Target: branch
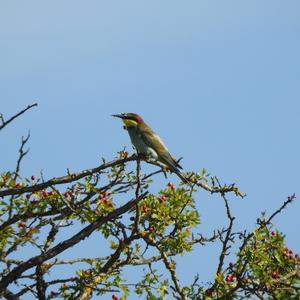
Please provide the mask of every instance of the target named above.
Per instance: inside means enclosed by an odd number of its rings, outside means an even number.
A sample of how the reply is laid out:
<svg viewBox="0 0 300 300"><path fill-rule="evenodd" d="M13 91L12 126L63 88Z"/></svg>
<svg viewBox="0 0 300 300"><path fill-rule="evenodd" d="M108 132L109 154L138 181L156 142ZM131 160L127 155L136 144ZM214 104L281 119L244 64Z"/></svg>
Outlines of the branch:
<svg viewBox="0 0 300 300"><path fill-rule="evenodd" d="M168 254L159 247L155 240L150 237L146 237L148 238L144 238L144 240L157 249L160 254L161 257L167 270L168 270L171 276L172 280L174 284L174 291L178 293L180 295L180 299L185 300L187 300L187 298L184 291L180 286L179 280L177 276L176 271L175 262L171 260L171 263L168 259Z"/></svg>
<svg viewBox="0 0 300 300"><path fill-rule="evenodd" d="M281 213L282 210L286 208L286 206L292 202L296 199L296 197L295 193L290 196L289 195L286 201L285 200L281 207L277 210L269 217L267 221L263 222L266 225L270 224L270 223L274 217L280 213Z"/></svg>
<svg viewBox="0 0 300 300"><path fill-rule="evenodd" d="M187 177L187 180L191 183L196 185L211 193L211 194L218 193L224 194L227 193L232 192L237 196L243 198L246 196L246 195L240 192L238 188L235 184L226 185L217 187L213 184L212 186L209 186L196 179L191 177Z"/></svg>
<svg viewBox="0 0 300 300"><path fill-rule="evenodd" d="M222 250L219 258L219 262L216 274L218 274L217 275L221 273L223 267L225 256L227 255L227 251L229 250L231 246L227 244L229 243L231 239L231 235L233 224L235 217L232 216L228 202L228 201L224 194L221 194L222 198L223 198L226 210L227 217L229 221L229 222L228 226L226 230L227 232L224 240L222 240L221 236L220 238L222 242ZM220 185L218 179L217 180L217 181L220 187ZM215 281L215 285L217 282L218 281Z"/></svg>
<svg viewBox="0 0 300 300"><path fill-rule="evenodd" d="M170 262L167 257L166 253L157 247L161 254L166 268L167 268L171 275L171 277L175 287L175 291L180 295L182 300L186 300L187 298L183 290L180 286L178 278L176 272L175 266L175 262L173 261Z"/></svg>
<svg viewBox="0 0 300 300"><path fill-rule="evenodd" d="M44 275L41 264L36 267L36 286L38 297L39 300L46 300L46 285L43 277Z"/></svg>
<svg viewBox="0 0 300 300"><path fill-rule="evenodd" d="M267 220L268 221L260 221L260 225L258 229L259 230L270 223L274 217L280 213L285 207L291 203L296 199L296 195L294 194L290 195L292 196L288 196L287 200L282 204L280 208L275 211ZM250 232L245 238L242 245L240 247L238 252L240 253L246 246L248 241L254 236L254 232Z"/></svg>
<svg viewBox="0 0 300 300"><path fill-rule="evenodd" d="M20 298L12 293L12 292L6 289L5 290L3 293L3 297L8 300L20 300Z"/></svg>
<svg viewBox="0 0 300 300"><path fill-rule="evenodd" d="M8 195L20 195L26 193L30 193L42 190L47 188L51 186L64 184L76 181L93 174L98 173L106 169L117 165L136 160L136 156L135 154L127 158L117 159L107 163L105 163L95 168L89 169L84 170L79 172L56 178L56 177L42 183L31 186L27 186L19 188L13 188L0 191L0 198Z"/></svg>
<svg viewBox="0 0 300 300"><path fill-rule="evenodd" d="M70 238L60 243L52 248L41 254L33 257L16 267L9 273L1 279L0 284L0 290L4 290L9 284L15 280L24 272L29 269L42 263L47 260L52 258L56 256L67 249L71 248L76 244L88 237L90 234L109 221L114 220L120 216L125 213L133 207L147 195L147 191L138 198L132 200L128 202L124 205L113 211L109 213L105 216L100 217Z"/></svg>
<svg viewBox="0 0 300 300"><path fill-rule="evenodd" d="M233 223L235 219L236 218L232 216L230 208L228 202L227 198L226 198L224 193L222 193L221 196L223 198L225 206L226 212L227 217L229 221L228 227L225 230L226 234L224 239L223 240L221 232L219 237L222 244L222 248L221 252L219 256L219 260L217 269L216 274L216 278L211 288L211 290L215 290L218 285L218 275L221 274L223 268L224 262L225 257L228 255L228 251L231 247L232 246L228 243L233 242L231 237L232 233ZM216 178L217 183L220 187L221 186L219 180ZM218 296L218 289L217 291L216 290Z"/></svg>
<svg viewBox="0 0 300 300"><path fill-rule="evenodd" d="M20 167L21 162L24 157L29 151L29 149L28 149L24 151L24 147L28 141L30 137L30 132L28 132L27 136L24 138L22 135L21 144L21 145L19 149L19 156L17 162L14 176L14 180L16 180L19 175Z"/></svg>
<svg viewBox="0 0 300 300"><path fill-rule="evenodd" d="M52 267L54 266L61 265L65 265L69 264L70 265L78 263L86 263L90 264L92 260L93 261L96 262L100 262L108 260L111 256L104 256L106 257L90 258L86 257L73 259L71 260L58 260L56 259L53 261L48 262L43 264L43 266L46 266L48 270ZM149 258L145 258L141 257L131 259L130 264L136 266L143 265L147 265L154 262L160 261L163 257L161 255L157 255ZM215 233L210 237L208 238L201 236L199 238L191 240L189 243L192 246L199 244L204 245L209 242L214 242L220 235ZM178 255L176 251L165 251L165 254L169 257ZM23 261L15 260L9 260L3 262L8 262L12 264L19 264ZM120 264L125 265L125 260L120 260ZM219 233L222 234L226 231L225 230L221 232Z"/></svg>
<svg viewBox="0 0 300 300"><path fill-rule="evenodd" d="M0 126L0 130L1 130L11 122L18 117L25 113L25 112L33 107L37 106L39 104L35 103L31 105L29 105L24 109L18 113L16 114L6 121L5 122L4 118L2 114L0 114L0 121L3 123Z"/></svg>
<svg viewBox="0 0 300 300"><path fill-rule="evenodd" d="M93 174L98 173L108 168L131 161L135 161L140 158L135 154L131 156L126 158L116 159L110 162L106 163L94 168L84 170L77 173L70 174L63 176L59 177L55 177L47 181L32 186L18 187L4 190L0 192L0 198L8 195L20 195L26 193L30 193L42 190L47 188L51 186L64 184L76 181ZM238 196L243 198L245 195L241 193L238 189L234 184L217 187L213 185L214 186L209 186L205 184L190 176L186 178L189 182L198 186L211 193L211 194L218 193L225 194L223 193L234 192ZM144 161L151 164L157 166L162 167L158 164L147 160ZM160 171L154 172L153 174L161 173L161 169Z"/></svg>
<svg viewBox="0 0 300 300"><path fill-rule="evenodd" d="M108 260L100 270L98 275L94 277L92 281L89 285L85 285L83 290L79 296L78 295L78 300L85 300L89 299L92 295L93 291L97 286L103 279L103 277L110 273L112 269L116 268L116 263L119 259L122 252L125 248L128 245L134 240L139 238L141 236L137 235L133 235L128 238L122 241L120 241L119 245L115 252L112 254Z"/></svg>
<svg viewBox="0 0 300 300"><path fill-rule="evenodd" d="M295 194L290 195L292 196L288 196L287 200L280 206L280 208L275 211L266 221L262 220L259 221L259 226L257 230L259 230L270 224L274 217L278 215L278 214L282 212L282 210L286 208L286 206L293 202L296 198ZM241 286L241 279L246 269L248 264L248 260L245 260L242 267L241 271L238 273L236 273L238 284L222 297L219 299L227 299L231 297ZM255 232L256 231L253 231L246 236L245 234L244 239L242 244L239 248L238 253L240 254L246 247L250 239L254 236ZM240 256L238 258L238 262L242 260Z"/></svg>
<svg viewBox="0 0 300 300"><path fill-rule="evenodd" d="M28 141L30 137L30 133L28 132L27 136L24 138L22 135L21 145L19 149L19 156L17 162L13 179L16 181L16 180L19 175L20 167L22 159L26 156L29 151L29 149L28 149L24 151L24 147ZM10 219L12 215L13 205L13 196L11 196L10 199L10 205L8 214L9 218Z"/></svg>
<svg viewBox="0 0 300 300"><path fill-rule="evenodd" d="M16 214L0 225L0 232L6 228L6 227L11 225L21 220L24 221L31 218L40 217L45 217L50 216L59 215L52 220L56 221L66 217L72 213L73 211L68 207L67 207L60 209L56 209L54 208L48 211L42 213L40 212L36 212L28 211L22 214ZM77 203L77 205L81 205L89 200L94 196L95 192L90 192L83 200ZM111 187L112 187L115 182L112 182L107 185L101 188L100 191L105 191Z"/></svg>

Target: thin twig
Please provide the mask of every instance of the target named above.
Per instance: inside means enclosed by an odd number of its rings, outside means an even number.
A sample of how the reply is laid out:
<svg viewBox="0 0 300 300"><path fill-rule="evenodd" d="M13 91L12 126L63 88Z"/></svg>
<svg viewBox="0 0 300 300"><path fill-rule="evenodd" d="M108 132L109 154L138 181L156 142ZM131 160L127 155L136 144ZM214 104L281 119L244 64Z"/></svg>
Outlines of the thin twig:
<svg viewBox="0 0 300 300"><path fill-rule="evenodd" d="M21 144L21 145L19 149L19 155L16 166L13 179L16 181L16 180L19 175L21 162L24 157L25 156L26 156L29 151L29 149L28 149L24 151L24 147L29 139L30 137L30 132L28 132L27 136L24 138L22 135ZM9 201L10 203L8 215L8 219L11 219L13 207L13 196L12 194Z"/></svg>
<svg viewBox="0 0 300 300"><path fill-rule="evenodd" d="M0 130L1 130L11 122L15 119L23 114L28 110L38 105L39 104L35 103L31 105L29 105L24 109L7 120L5 121L3 116L1 113L0 118L0 119L2 123L0 126Z"/></svg>

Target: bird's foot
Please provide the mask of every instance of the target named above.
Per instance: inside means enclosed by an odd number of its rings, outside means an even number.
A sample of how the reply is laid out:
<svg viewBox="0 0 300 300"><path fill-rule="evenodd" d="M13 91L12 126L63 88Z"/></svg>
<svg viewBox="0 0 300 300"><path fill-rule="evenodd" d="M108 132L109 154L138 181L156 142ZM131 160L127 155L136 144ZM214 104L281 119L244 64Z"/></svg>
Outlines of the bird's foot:
<svg viewBox="0 0 300 300"><path fill-rule="evenodd" d="M137 155L138 159L143 160L148 160L148 156L144 154L138 153Z"/></svg>

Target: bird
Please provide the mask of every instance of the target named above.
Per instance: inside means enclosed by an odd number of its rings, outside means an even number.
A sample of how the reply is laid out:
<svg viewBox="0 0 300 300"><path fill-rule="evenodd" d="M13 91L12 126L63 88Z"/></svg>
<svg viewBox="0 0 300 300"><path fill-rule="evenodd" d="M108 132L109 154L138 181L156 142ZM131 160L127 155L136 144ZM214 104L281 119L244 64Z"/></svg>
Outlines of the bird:
<svg viewBox="0 0 300 300"><path fill-rule="evenodd" d="M138 155L146 156L148 158L152 159L176 174L183 182L188 183L187 177L186 179L179 169L183 169L176 160L170 153L168 149L162 140L144 121L138 114L134 113L122 113L111 115L114 117L121 118L124 124L124 127L128 132L132 143Z"/></svg>

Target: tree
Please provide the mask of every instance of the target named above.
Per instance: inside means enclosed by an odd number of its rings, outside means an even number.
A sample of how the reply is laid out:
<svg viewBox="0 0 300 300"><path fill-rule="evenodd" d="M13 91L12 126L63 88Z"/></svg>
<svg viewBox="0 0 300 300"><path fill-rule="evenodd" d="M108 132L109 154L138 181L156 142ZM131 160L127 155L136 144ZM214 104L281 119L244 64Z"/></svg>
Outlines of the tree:
<svg viewBox="0 0 300 300"><path fill-rule="evenodd" d="M232 214L226 194L232 193L237 197L245 197L234 184L222 185L216 176L211 176L204 170L198 173L186 173L190 183L177 186L171 183L165 184L158 193L152 194L150 184L156 174L164 172L160 169L150 174L144 174L141 169L141 158L135 155L129 156L126 151L120 151L115 160L107 162L104 160L99 166L47 180L33 176L25 179L21 174L21 162L29 150L24 150L29 139L29 135L21 141L18 160L14 171L2 171L0 175L0 242L1 264L0 295L6 299L19 299L28 294L39 299L89 299L96 295L109 295L113 300L130 298L134 293L144 299L250 299L300 299L299 256L286 247L283 233L273 228L272 220L295 199L295 195L289 196L279 209L270 216L263 215L258 220L254 232L234 230L235 218ZM176 257L192 251L194 246L221 242L221 247L214 281L203 285L196 274L191 283L185 286L179 280L176 268ZM197 226L200 222L200 217L195 205L194 195L197 189L203 189L210 194L218 194L224 202L228 224L226 228L217 229L208 237L198 232ZM63 259L59 256L94 233L98 232L102 242L108 245L109 255L94 258L90 257L75 257L71 255L71 259ZM132 284L127 282L123 272L125 267L134 268L138 266L145 266L144 277ZM6 121L0 114L0 131L28 110L36 106L34 103ZM22 259L22 247L30 247L35 254L28 258ZM225 258L229 255L233 256L233 245L239 248L232 262L227 263ZM115 199L120 196L127 201L122 205L117 207ZM72 229L72 233L67 236L60 234L66 229ZM59 266L64 266L63 274L54 271ZM160 263L164 266L159 271L155 269L155 265Z"/></svg>

